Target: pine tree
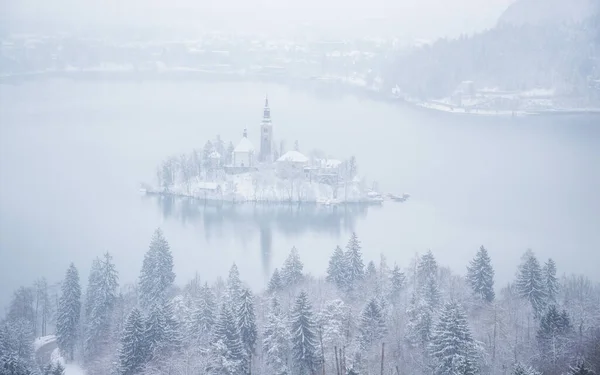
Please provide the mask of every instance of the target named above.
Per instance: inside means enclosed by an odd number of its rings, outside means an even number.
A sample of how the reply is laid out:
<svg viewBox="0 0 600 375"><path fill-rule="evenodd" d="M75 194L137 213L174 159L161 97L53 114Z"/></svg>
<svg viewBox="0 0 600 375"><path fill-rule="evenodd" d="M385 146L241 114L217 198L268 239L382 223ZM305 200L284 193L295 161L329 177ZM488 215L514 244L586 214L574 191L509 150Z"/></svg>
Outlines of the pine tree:
<svg viewBox="0 0 600 375"><path fill-rule="evenodd" d="M246 354L250 356L254 355L257 336L256 319L254 311L254 306L253 295L249 289L244 289L242 293L240 306L237 313L237 319L242 344Z"/></svg>
<svg viewBox="0 0 600 375"><path fill-rule="evenodd" d="M281 290L282 290L283 286L283 282L280 275L279 271L276 267L273 272L272 276L268 284L267 291L270 293L276 293Z"/></svg>
<svg viewBox="0 0 600 375"><path fill-rule="evenodd" d="M348 278L347 273L348 267L346 262L346 258L342 249L338 246L337 246L329 261L327 272L326 280L331 283L335 284L339 289L343 290L347 289Z"/></svg>
<svg viewBox="0 0 600 375"><path fill-rule="evenodd" d="M431 339L433 327L433 313L430 306L424 302L420 296L416 294L413 294L410 300L408 309L407 310L408 323L407 328L407 338L410 343L423 349L425 349Z"/></svg>
<svg viewBox="0 0 600 375"><path fill-rule="evenodd" d="M318 324L322 332L322 337L324 348L331 348L336 347L340 348L346 344L349 340L350 332L352 321L352 311L350 307L345 304L342 300L338 299L327 302L322 311L318 315Z"/></svg>
<svg viewBox="0 0 600 375"><path fill-rule="evenodd" d="M226 297L231 311L237 311L241 295L242 289L242 283L240 279L239 271L237 265L234 263L230 269L227 281L227 293Z"/></svg>
<svg viewBox="0 0 600 375"><path fill-rule="evenodd" d="M158 360L167 358L181 346L181 335L179 331L179 325L174 315L171 303L166 303L162 305L153 305L147 318L144 325L144 340L147 347L148 360Z"/></svg>
<svg viewBox="0 0 600 375"><path fill-rule="evenodd" d="M384 317L380 307L374 297L367 304L363 310L361 315L359 328L361 348L364 350L368 349L374 344L384 337L387 332L387 330Z"/></svg>
<svg viewBox="0 0 600 375"><path fill-rule="evenodd" d="M568 314L564 311L560 313L555 305L551 305L545 314L540 318L540 325L536 336L540 350L541 357L546 368L555 372L560 365L561 360L564 360L567 352L566 350L570 342L569 338L572 328Z"/></svg>
<svg viewBox="0 0 600 375"><path fill-rule="evenodd" d="M145 341L145 332L143 320L140 312L137 308L133 308L127 318L121 340L121 347L119 351L119 373L123 375L132 375L141 373L147 357L147 346Z"/></svg>
<svg viewBox="0 0 600 375"><path fill-rule="evenodd" d="M552 304L556 303L559 288L559 284L556 275L557 271L555 262L551 259L548 259L543 268L543 276L547 301L548 304Z"/></svg>
<svg viewBox="0 0 600 375"><path fill-rule="evenodd" d="M545 287L541 269L538 261L534 254L530 249L523 256L521 265L519 267L517 278L516 287L521 298L527 299L530 303L537 317L540 316L545 307L545 302L546 298Z"/></svg>
<svg viewBox="0 0 600 375"><path fill-rule="evenodd" d="M436 375L456 374L467 375L476 374L479 372L477 367L474 341L471 335L465 314L456 302L450 302L445 305L439 321L435 328L430 346L430 351L434 361L433 370Z"/></svg>
<svg viewBox="0 0 600 375"><path fill-rule="evenodd" d="M274 297L272 306L267 316L263 337L263 352L266 357L266 362L273 375L285 375L289 373L288 362L288 356L291 337L288 328L285 316L281 311L278 300Z"/></svg>
<svg viewBox="0 0 600 375"><path fill-rule="evenodd" d="M404 288L406 279L404 274L397 265L394 265L394 268L392 269L390 282L391 286L390 288L391 298L392 301L397 301L399 297L401 292Z"/></svg>
<svg viewBox="0 0 600 375"><path fill-rule="evenodd" d="M213 368L210 373L229 374L241 374L244 370L244 361L245 357L237 322L234 315L227 304L223 304L220 316L213 335L213 345L211 349L212 353Z"/></svg>
<svg viewBox="0 0 600 375"><path fill-rule="evenodd" d="M440 304L441 297L436 277L431 276L426 279L424 285L422 286L421 293L423 300L426 304L432 311L436 311L436 310Z"/></svg>
<svg viewBox="0 0 600 375"><path fill-rule="evenodd" d="M366 273L366 277L369 279L374 280L377 275L377 270L374 262L372 260L367 264Z"/></svg>
<svg viewBox="0 0 600 375"><path fill-rule="evenodd" d="M357 237L353 232L346 247L345 257L346 259L345 263L347 267L347 274L348 284L350 288L356 287L357 283L361 282L364 278L364 263L362 257L361 247L360 242Z"/></svg>
<svg viewBox="0 0 600 375"><path fill-rule="evenodd" d="M86 323L86 329L84 345L84 353L87 360L91 359L98 355L101 350L107 343L110 335L111 315L114 309L117 299L118 276L115 266L112 262L112 257L109 253L105 253L102 259L98 259L94 270L95 275L90 275L90 279L93 283L88 285L88 295L92 297L85 297L92 306L86 306L86 311L90 311Z"/></svg>
<svg viewBox="0 0 600 375"><path fill-rule="evenodd" d="M209 336L212 332L215 324L216 316L215 318L216 307L215 296L206 282L200 290L196 308L193 313L192 320L191 335L195 338L197 343L207 343L209 340Z"/></svg>
<svg viewBox="0 0 600 375"><path fill-rule="evenodd" d="M155 304L163 304L167 298L167 294L175 279L175 274L173 271L173 260L169 245L159 228L155 230L148 250L145 255L139 281L140 291L140 303L143 308L149 309Z"/></svg>
<svg viewBox="0 0 600 375"><path fill-rule="evenodd" d="M482 246L481 246L475 257L467 268L467 280L475 296L482 301L491 302L495 299L494 284L494 271L491 264L491 260L486 249Z"/></svg>
<svg viewBox="0 0 600 375"><path fill-rule="evenodd" d="M301 375L308 374L314 374L319 364L318 346L316 326L311 306L309 302L306 292L302 291L297 298L291 313L291 340L294 365L297 373Z"/></svg>
<svg viewBox="0 0 600 375"><path fill-rule="evenodd" d="M433 254L430 249L428 252L419 259L417 269L417 282L419 286L422 286L427 280L432 277L437 280L438 274L438 266Z"/></svg>
<svg viewBox="0 0 600 375"><path fill-rule="evenodd" d="M303 264L300 259L298 251L296 247L292 247L290 253L285 262L281 272L281 276L283 283L284 287L288 287L292 286L297 285L303 280Z"/></svg>
<svg viewBox="0 0 600 375"><path fill-rule="evenodd" d="M79 326L79 320L81 312L81 291L78 272L72 262L67 271L64 282L61 287L61 293L60 302L58 306L58 314L56 326L57 333L56 333L58 345L61 351L68 359L73 360L74 356L74 350L77 339L77 335Z"/></svg>

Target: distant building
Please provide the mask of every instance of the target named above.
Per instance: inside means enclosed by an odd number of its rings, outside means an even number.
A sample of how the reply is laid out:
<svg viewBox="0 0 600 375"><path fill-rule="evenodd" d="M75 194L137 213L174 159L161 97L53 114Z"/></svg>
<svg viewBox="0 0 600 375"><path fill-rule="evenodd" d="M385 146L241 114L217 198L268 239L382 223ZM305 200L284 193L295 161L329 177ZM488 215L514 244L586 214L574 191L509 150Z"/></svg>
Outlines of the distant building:
<svg viewBox="0 0 600 375"><path fill-rule="evenodd" d="M263 118L261 124L260 137L260 146L259 161L264 163L267 162L273 162L273 152L272 148L273 142L273 127L271 119L268 97L265 100L265 105L263 113Z"/></svg>
<svg viewBox="0 0 600 375"><path fill-rule="evenodd" d="M298 151L293 150L287 152L279 158L276 162L276 166L277 172L280 176L285 177L297 177L305 173L305 167L307 167L310 159L303 154Z"/></svg>
<svg viewBox="0 0 600 375"><path fill-rule="evenodd" d="M233 167L240 168L248 168L254 166L254 148L251 142L247 137L247 131L248 130L244 129L243 137L235 148L233 152L232 163Z"/></svg>

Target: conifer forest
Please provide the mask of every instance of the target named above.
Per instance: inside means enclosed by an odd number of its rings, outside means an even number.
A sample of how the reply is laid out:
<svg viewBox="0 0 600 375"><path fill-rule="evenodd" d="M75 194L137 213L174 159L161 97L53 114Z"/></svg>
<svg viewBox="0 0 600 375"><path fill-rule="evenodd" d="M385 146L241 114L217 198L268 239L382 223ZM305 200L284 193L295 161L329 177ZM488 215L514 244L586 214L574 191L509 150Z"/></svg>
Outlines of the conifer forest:
<svg viewBox="0 0 600 375"><path fill-rule="evenodd" d="M552 259L539 259L533 250L525 250L520 264L515 264L515 279L504 285L495 284L494 261L502 256L501 252L488 251L484 246L473 250L471 259L465 259L464 270L452 271L436 261L435 252L425 251L410 264L391 264L382 253L380 259L363 259L360 238L353 233L345 245L332 249L325 275L310 275L303 270L302 249L291 248L286 261L274 270L265 290L249 290L235 263L221 280L204 280L201 275L175 283L174 263L167 237L157 228L151 239L135 285L123 285L110 253L101 254L94 261L85 280L74 263L69 266L55 298L49 297L43 280L16 290L0 326L0 375L63 374L70 364L76 363L90 375L157 375L161 374L260 375L473 375L477 374L528 375L596 374L600 372L600 284L582 276L563 274ZM62 362L42 363L37 337L54 335Z"/></svg>

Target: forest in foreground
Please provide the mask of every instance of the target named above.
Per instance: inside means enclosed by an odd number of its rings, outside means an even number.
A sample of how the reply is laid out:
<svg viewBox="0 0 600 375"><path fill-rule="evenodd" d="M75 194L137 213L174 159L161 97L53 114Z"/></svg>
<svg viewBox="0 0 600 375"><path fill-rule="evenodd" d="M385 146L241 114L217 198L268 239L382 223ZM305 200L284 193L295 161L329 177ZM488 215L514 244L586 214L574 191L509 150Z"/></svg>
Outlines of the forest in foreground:
<svg viewBox="0 0 600 375"><path fill-rule="evenodd" d="M459 274L437 264L434 254L430 250L403 267L387 262L384 254L376 261L363 259L359 238L353 233L345 248L333 249L325 276L304 273L300 250L293 248L284 264L273 272L266 290L255 293L245 285L234 263L227 278L210 283L197 276L184 285L176 286L171 249L159 228L153 236L143 262L138 282L134 285L120 285L117 269L109 252L95 259L86 284L81 281L76 265L70 264L55 299L49 296L45 282L18 289L0 325L0 375L63 374L62 366L37 363L34 351L35 336L54 334L62 357L69 363L79 363L89 375L120 374L212 374L219 375L252 374L284 375L351 374L443 375L500 374L529 375L591 374L600 372L600 284L581 275L560 275L552 259L540 260L531 249L524 252L521 263L515 266L515 280L503 286L494 285L493 258L483 246L473 251L473 260L465 260L465 270Z"/></svg>

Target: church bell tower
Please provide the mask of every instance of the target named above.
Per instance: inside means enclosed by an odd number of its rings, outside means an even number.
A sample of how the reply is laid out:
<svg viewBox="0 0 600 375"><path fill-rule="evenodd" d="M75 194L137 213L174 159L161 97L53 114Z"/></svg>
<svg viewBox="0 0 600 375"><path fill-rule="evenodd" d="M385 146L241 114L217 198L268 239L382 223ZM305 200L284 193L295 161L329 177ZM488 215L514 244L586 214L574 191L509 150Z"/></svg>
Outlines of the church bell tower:
<svg viewBox="0 0 600 375"><path fill-rule="evenodd" d="M270 110L268 100L268 96L265 99L265 104L263 114L263 118L261 124L261 132L260 130L261 137L259 159L262 162L272 162L273 154L272 146L273 142L273 127L271 119Z"/></svg>

